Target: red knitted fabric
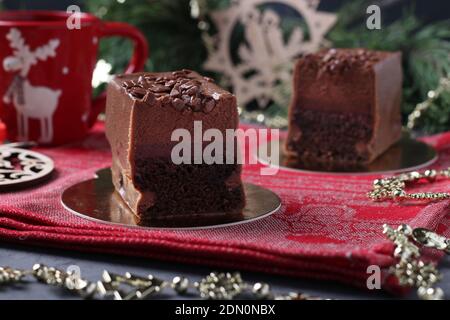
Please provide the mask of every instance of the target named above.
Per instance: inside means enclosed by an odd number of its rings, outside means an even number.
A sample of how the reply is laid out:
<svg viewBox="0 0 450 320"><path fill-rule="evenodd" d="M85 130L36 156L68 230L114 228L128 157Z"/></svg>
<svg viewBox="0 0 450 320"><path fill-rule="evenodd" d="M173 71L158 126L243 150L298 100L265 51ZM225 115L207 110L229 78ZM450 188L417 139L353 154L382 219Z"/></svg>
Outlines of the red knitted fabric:
<svg viewBox="0 0 450 320"><path fill-rule="evenodd" d="M109 148L104 136L102 124L98 124L89 137L82 143L68 146L38 150L54 159L57 173L52 180L41 186L20 191L0 194L0 240L26 244L85 251L137 256L231 269L253 270L276 274L336 280L362 287L366 286L366 266L374 264L385 267L393 263L391 243L382 235L382 224L387 223L394 226L403 223L435 229L447 235L450 219L447 215L450 201L443 201L426 205L403 205L392 202L370 202L366 196L375 176L307 174L281 170L274 176L263 176L259 174L261 165L245 165L243 172L243 180L271 189L282 198L282 207L277 213L260 220L241 225L212 229L174 231L116 227L82 219L65 210L60 203L60 196L64 189L78 182L91 178L96 170L109 166L111 159ZM450 132L424 139L440 151L440 158L432 167L441 168L450 166ZM450 191L450 181L440 181L417 188L430 191ZM0 266L8 263L0 255Z"/></svg>
<svg viewBox="0 0 450 320"><path fill-rule="evenodd" d="M6 126L1 120L0 118L0 144L3 143L3 142L6 138Z"/></svg>

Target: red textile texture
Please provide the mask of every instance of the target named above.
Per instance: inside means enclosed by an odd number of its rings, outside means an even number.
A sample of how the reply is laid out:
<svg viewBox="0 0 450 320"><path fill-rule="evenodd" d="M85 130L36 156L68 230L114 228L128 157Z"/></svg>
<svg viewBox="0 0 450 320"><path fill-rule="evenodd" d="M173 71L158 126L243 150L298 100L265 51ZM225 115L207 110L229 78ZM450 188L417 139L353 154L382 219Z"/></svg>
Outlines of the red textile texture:
<svg viewBox="0 0 450 320"><path fill-rule="evenodd" d="M1 120L0 118L0 143L3 143L4 139L5 141L6 135L6 126Z"/></svg>
<svg viewBox="0 0 450 320"><path fill-rule="evenodd" d="M243 180L271 189L282 198L282 208L276 213L263 219L245 224L214 229L171 231L118 227L89 221L78 217L65 210L60 203L60 196L64 189L78 182L92 178L96 170L109 166L111 161L109 147L105 139L102 124L97 124L89 138L82 143L68 146L38 150L54 159L57 173L52 180L41 186L14 192L0 194L0 240L19 243L84 251L136 256L194 264L201 264L216 268L249 270L300 277L334 280L362 287L366 286L367 266L375 264L383 268L393 264L392 245L382 233L382 224L387 223L393 226L403 223L434 229L447 235L450 219L448 213L450 201L443 201L425 205L404 205L392 202L370 202L365 195L371 187L374 176L310 174L281 170L274 176L260 176L261 164L245 165L243 172ZM442 168L450 165L450 133L424 138L439 150L440 158L432 167ZM450 191L450 181L439 181L432 184L425 184L416 188L431 191ZM0 265L8 264L0 256Z"/></svg>

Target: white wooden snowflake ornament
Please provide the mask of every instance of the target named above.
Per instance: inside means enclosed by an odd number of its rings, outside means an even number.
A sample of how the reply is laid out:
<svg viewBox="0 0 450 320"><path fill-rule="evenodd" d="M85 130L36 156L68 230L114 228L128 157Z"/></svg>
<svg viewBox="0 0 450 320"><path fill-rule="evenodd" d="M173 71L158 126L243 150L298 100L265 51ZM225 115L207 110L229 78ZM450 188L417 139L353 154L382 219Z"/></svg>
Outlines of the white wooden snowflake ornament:
<svg viewBox="0 0 450 320"><path fill-rule="evenodd" d="M323 43L325 35L336 22L336 14L316 11L321 0L234 0L228 9L211 12L211 18L218 30L218 34L209 39L213 45L209 57L204 65L204 69L222 73L232 86L240 104L244 106L255 99L260 107L265 107L270 100L280 101L279 92L273 88L279 83L291 80L292 62L299 54L317 51ZM304 31L300 26L295 27L287 38L284 38L281 23L282 18L272 7L282 5L292 8L305 20L309 33L309 38L305 40ZM238 46L237 55L240 61L236 63L232 60L231 43L231 38L233 31L238 24L243 25L245 41Z"/></svg>

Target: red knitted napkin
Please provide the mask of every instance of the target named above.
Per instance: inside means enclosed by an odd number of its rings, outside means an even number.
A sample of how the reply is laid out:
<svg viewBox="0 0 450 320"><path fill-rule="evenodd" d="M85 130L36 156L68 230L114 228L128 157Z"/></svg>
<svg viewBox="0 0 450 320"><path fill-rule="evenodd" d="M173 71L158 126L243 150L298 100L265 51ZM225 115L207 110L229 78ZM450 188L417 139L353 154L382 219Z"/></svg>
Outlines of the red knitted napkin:
<svg viewBox="0 0 450 320"><path fill-rule="evenodd" d="M403 223L435 229L443 233L448 232L450 219L446 217L450 202L443 201L427 205L408 206L390 202L370 202L365 195L371 187L373 176L310 174L281 170L274 176L260 176L261 165L245 165L243 172L243 180L271 189L282 198L282 207L277 213L260 220L241 225L213 229L176 231L152 230L111 226L82 219L65 210L60 203L60 196L64 189L78 182L92 178L96 170L109 166L111 159L108 145L105 139L102 124L98 124L91 135L81 144L39 150L54 159L57 173L52 180L41 186L26 190L0 194L0 239L27 244L86 251L138 256L232 269L253 270L276 274L336 280L362 287L366 286L367 266L374 264L385 267L393 263L391 244L382 233L382 224L387 223L393 226ZM440 151L439 161L432 166L438 168L450 166L450 132L424 139ZM441 181L420 187L430 191L450 191L450 182Z"/></svg>
<svg viewBox="0 0 450 320"><path fill-rule="evenodd" d="M6 136L6 126L1 120L0 118L0 145L5 140Z"/></svg>

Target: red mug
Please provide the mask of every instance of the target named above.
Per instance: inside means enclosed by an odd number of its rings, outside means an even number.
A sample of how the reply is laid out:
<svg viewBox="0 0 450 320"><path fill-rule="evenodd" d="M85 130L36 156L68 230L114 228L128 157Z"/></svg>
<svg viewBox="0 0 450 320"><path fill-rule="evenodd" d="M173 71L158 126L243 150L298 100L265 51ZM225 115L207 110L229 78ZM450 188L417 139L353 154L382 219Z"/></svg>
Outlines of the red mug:
<svg viewBox="0 0 450 320"><path fill-rule="evenodd" d="M99 38L111 36L122 36L131 39L134 43L134 53L125 72L130 73L142 70L148 55L148 46L145 38L137 29L125 23L113 22L104 22L92 15L77 12L81 28L69 28L67 22L71 15L70 13L54 11L0 11L0 119L6 123L9 141L36 141L42 144L55 145L72 142L82 139L95 122L99 113L103 111L105 106L105 93L92 100L92 77L97 58Z"/></svg>

